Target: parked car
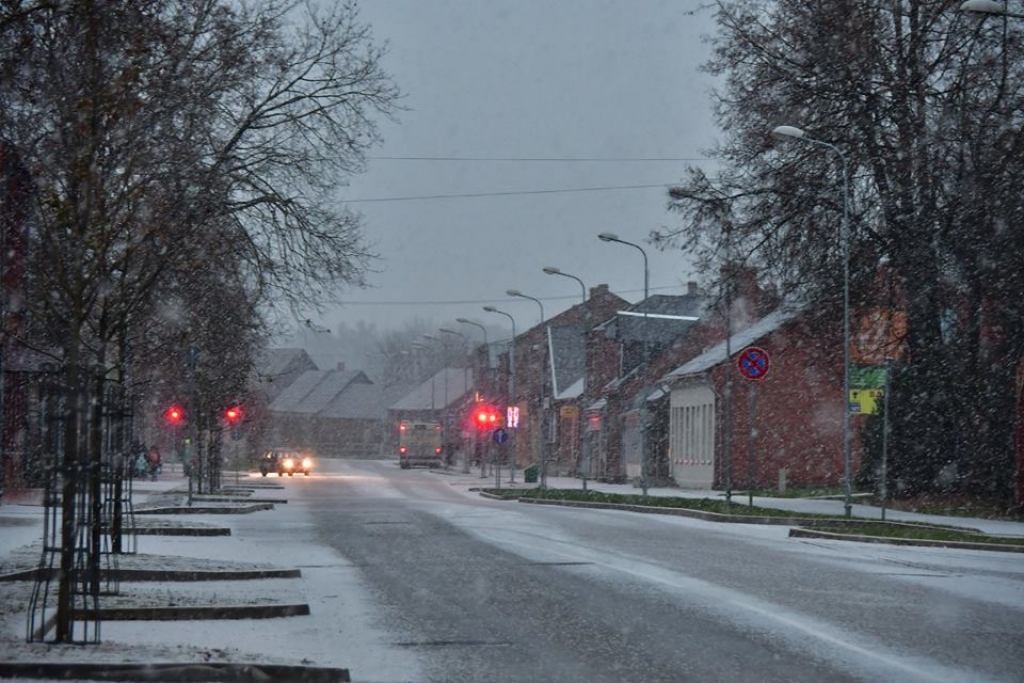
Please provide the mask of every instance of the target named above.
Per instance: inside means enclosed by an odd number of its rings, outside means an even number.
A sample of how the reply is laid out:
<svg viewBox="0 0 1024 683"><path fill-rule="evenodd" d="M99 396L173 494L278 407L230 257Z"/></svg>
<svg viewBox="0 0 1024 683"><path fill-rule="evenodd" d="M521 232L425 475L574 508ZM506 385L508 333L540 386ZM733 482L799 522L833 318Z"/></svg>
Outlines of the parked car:
<svg viewBox="0 0 1024 683"><path fill-rule="evenodd" d="M264 453L259 462L259 470L262 476L266 477L269 473L278 471L278 455L276 451L269 451Z"/></svg>

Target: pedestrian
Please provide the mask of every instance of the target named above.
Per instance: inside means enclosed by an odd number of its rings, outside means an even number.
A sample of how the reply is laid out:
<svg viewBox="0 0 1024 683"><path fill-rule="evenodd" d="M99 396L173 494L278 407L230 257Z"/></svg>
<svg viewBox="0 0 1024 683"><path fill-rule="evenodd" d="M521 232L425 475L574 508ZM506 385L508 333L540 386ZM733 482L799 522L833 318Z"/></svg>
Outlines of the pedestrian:
<svg viewBox="0 0 1024 683"><path fill-rule="evenodd" d="M150 448L147 458L150 475L152 481L156 481L162 464L159 451L155 445Z"/></svg>
<svg viewBox="0 0 1024 683"><path fill-rule="evenodd" d="M134 467L134 473L136 477L141 479L148 472L149 468L146 451L145 451L135 456Z"/></svg>
<svg viewBox="0 0 1024 683"><path fill-rule="evenodd" d="M128 462L129 471L126 473L130 477L142 477L148 470L147 457L147 449L141 441L135 440L132 445L131 452L131 456Z"/></svg>

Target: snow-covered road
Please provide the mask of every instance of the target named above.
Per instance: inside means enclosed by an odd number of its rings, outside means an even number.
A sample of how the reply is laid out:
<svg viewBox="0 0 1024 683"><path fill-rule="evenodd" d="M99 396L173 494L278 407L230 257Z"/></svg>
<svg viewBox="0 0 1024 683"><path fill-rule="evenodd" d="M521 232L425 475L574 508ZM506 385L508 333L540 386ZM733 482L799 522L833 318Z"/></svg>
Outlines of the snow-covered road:
<svg viewBox="0 0 1024 683"><path fill-rule="evenodd" d="M712 523L681 517L537 506L483 499L467 489L481 482L469 477L400 470L391 462L324 462L314 477L258 480L284 486L273 494L290 500L274 510L242 515L188 515L197 522L230 525L231 537L142 537L133 566L172 566L300 568L303 578L228 582L125 584L125 601L185 604L309 603L310 616L238 621L104 622L102 645L74 649L24 644L24 616L8 609L2 613L4 659L46 661L197 661L294 663L350 669L354 681L644 681L1019 681L1024 652L1024 562L1019 554L792 539L786 527ZM8 558L32 538L32 508L4 505L5 526L0 551ZM15 583L2 587L14 599Z"/></svg>

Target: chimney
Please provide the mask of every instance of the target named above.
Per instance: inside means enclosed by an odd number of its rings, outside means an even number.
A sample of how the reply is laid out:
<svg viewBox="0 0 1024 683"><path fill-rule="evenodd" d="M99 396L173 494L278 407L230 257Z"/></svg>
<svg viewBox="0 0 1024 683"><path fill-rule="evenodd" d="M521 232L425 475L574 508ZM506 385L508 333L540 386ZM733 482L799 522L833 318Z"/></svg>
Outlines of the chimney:
<svg viewBox="0 0 1024 683"><path fill-rule="evenodd" d="M596 296L601 293L607 293L609 289L607 284L601 284L590 288L589 293L589 297L592 298Z"/></svg>
<svg viewBox="0 0 1024 683"><path fill-rule="evenodd" d="M338 373L346 371L345 370L345 364L343 361L339 361L336 365L336 369Z"/></svg>
<svg viewBox="0 0 1024 683"><path fill-rule="evenodd" d="M687 294L691 296L695 296L699 294L698 282L694 281L687 281Z"/></svg>

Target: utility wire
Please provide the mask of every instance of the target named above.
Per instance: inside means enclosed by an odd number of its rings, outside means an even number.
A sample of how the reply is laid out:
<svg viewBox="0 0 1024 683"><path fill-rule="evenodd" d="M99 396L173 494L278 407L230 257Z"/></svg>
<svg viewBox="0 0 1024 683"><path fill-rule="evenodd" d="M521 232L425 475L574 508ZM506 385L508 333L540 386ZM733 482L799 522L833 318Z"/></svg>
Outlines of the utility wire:
<svg viewBox="0 0 1024 683"><path fill-rule="evenodd" d="M429 200L465 198L477 198L511 196L554 194L619 190L627 190L661 188L668 188L675 185L670 183L660 184L628 185L546 190L507 191L430 195L355 199L344 200L348 203L361 203L394 202Z"/></svg>
<svg viewBox="0 0 1024 683"><path fill-rule="evenodd" d="M340 305L464 305L522 302L522 298L516 297L514 298L498 299L494 298L477 300L433 300L365 301L343 301ZM543 301L558 301L571 299L577 300L581 297L577 295L542 297L536 297ZM651 287L648 291L656 291L681 288L681 284L671 286ZM641 289L621 290L619 294L641 293L645 290Z"/></svg>
<svg viewBox="0 0 1024 683"><path fill-rule="evenodd" d="M514 157L492 156L369 156L368 160L392 161L462 162L501 162L524 163L577 163L600 162L702 162L711 160L705 157Z"/></svg>

